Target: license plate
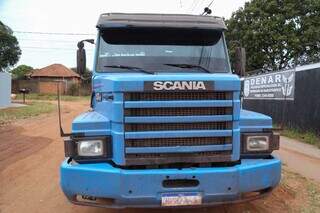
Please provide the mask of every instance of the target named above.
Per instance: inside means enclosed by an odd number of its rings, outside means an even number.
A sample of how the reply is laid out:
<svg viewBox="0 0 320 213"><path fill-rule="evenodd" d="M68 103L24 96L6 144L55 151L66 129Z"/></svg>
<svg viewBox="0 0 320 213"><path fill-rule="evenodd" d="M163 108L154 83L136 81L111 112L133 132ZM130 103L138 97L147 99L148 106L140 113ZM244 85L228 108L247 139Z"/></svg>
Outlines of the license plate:
<svg viewBox="0 0 320 213"><path fill-rule="evenodd" d="M180 206L197 205L201 205L202 203L202 197L200 193L195 193L189 192L191 193L170 193L162 194L161 201L161 205L164 206Z"/></svg>

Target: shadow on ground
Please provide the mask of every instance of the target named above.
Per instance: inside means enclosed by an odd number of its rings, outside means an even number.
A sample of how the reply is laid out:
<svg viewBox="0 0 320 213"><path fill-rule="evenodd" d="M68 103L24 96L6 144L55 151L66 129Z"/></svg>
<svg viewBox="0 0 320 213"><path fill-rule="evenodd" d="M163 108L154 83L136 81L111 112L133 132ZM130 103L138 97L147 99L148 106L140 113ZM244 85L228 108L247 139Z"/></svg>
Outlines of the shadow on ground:
<svg viewBox="0 0 320 213"><path fill-rule="evenodd" d="M12 125L0 129L1 136L0 141L0 171L4 170L7 167L11 164L17 161L25 158L39 151L48 145L53 141L52 139L40 136L33 137L23 134L25 129L23 127L19 127Z"/></svg>

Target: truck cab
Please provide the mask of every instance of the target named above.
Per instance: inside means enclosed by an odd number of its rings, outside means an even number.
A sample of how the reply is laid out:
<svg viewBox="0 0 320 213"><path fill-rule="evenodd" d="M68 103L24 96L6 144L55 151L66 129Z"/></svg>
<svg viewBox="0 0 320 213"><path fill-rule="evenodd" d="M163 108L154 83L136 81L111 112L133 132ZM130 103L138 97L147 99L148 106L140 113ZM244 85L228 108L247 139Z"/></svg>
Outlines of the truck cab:
<svg viewBox="0 0 320 213"><path fill-rule="evenodd" d="M143 207L203 206L238 202L256 199L268 194L278 185L281 175L281 161L272 155L273 151L279 148L279 136L272 131L272 119L265 115L241 109L240 97L241 89L239 76L232 73L224 33L226 27L222 19L210 16L163 14L136 14L108 13L100 16L97 26L98 32L95 47L95 54L92 81L92 91L91 110L80 115L73 120L71 136L64 138L66 157L61 166L61 187L67 198L74 204L116 208Z"/></svg>

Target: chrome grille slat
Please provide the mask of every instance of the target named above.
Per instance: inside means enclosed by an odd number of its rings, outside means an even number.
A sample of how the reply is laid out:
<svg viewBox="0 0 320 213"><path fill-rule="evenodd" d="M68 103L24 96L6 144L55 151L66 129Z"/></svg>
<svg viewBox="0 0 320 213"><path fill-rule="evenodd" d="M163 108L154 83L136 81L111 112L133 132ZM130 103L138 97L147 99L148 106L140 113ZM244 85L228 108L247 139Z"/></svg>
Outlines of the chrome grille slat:
<svg viewBox="0 0 320 213"><path fill-rule="evenodd" d="M187 116L208 115L220 115L231 114L232 112L232 108L230 107L187 107L179 108L181 107L178 107L174 108L133 108L125 109L125 116Z"/></svg>
<svg viewBox="0 0 320 213"><path fill-rule="evenodd" d="M125 142L126 147L160 147L181 146L193 146L212 145L218 145L231 144L232 142L232 138L230 137L215 137L199 138L193 137L195 138L165 138L145 139L126 139Z"/></svg>
<svg viewBox="0 0 320 213"><path fill-rule="evenodd" d="M140 154L142 153L136 154L126 154L126 157L131 158L131 157L135 158L139 157L142 158L146 158L163 157L185 157L202 156L215 156L226 155L230 155L231 153L231 151L227 150L229 151L217 151L205 152L187 153L156 153Z"/></svg>
<svg viewBox="0 0 320 213"><path fill-rule="evenodd" d="M209 152L187 153L164 153L142 154L126 154L126 164L129 165L153 165L170 164L181 163L185 164L192 163L208 163L229 162L231 161L231 157L232 151L223 151L219 152Z"/></svg>
<svg viewBox="0 0 320 213"><path fill-rule="evenodd" d="M160 101L181 100L232 100L232 92L133 92L131 93L125 93L124 96L124 100L127 101Z"/></svg>
<svg viewBox="0 0 320 213"><path fill-rule="evenodd" d="M135 123L126 123L125 126L125 131L128 132L149 131L158 131L179 130L216 130L231 129L232 127L232 122L203 122L201 123L155 123L147 124L141 123L143 124Z"/></svg>

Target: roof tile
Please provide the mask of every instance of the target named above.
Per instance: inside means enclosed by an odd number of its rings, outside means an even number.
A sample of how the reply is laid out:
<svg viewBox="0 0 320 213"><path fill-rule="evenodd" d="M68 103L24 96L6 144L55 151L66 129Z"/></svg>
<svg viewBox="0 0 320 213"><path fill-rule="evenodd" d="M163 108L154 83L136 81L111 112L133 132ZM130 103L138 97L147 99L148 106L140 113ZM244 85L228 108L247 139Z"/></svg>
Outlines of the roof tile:
<svg viewBox="0 0 320 213"><path fill-rule="evenodd" d="M39 69L34 69L32 72L31 77L75 77L80 78L79 74L78 74L70 69L61 64L53 64L46 67Z"/></svg>

